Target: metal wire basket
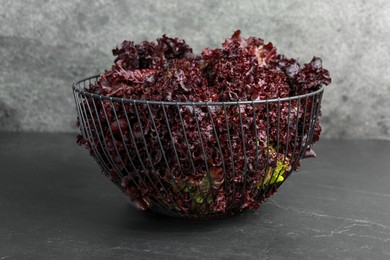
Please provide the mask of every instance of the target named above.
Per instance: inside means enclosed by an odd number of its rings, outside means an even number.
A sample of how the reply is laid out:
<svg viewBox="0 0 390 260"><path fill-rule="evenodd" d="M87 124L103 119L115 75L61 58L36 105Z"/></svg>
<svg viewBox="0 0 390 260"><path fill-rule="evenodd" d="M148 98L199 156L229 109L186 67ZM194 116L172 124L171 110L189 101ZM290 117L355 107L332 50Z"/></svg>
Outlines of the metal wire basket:
<svg viewBox="0 0 390 260"><path fill-rule="evenodd" d="M94 76L73 84L73 90L81 134L78 142L86 145L106 176L131 199L134 206L143 209L149 209L171 216L198 219L218 218L233 214L247 208L257 208L264 199L272 195L298 166L310 147L319 128L318 121L323 90L322 86L312 93L291 97L266 100L230 102L176 102L135 100L97 95L88 92L89 87L95 83L99 76Z"/></svg>

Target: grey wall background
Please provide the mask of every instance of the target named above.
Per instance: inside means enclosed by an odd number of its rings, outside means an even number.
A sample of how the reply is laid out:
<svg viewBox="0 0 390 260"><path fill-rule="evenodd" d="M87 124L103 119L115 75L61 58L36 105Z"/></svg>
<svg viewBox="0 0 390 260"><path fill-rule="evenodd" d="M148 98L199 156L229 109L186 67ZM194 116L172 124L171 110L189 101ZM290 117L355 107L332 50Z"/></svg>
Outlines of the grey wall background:
<svg viewBox="0 0 390 260"><path fill-rule="evenodd" d="M236 1L232 0L216 1L205 0L197 1L168 0L164 1L140 0L120 1L98 0L55 1L41 0L28 1L24 0L0 0L0 130L11 131L76 131L74 102L71 92L71 85L74 81L100 72L112 64L111 50L125 39L137 41L153 40L165 33L171 36L184 38L199 53L204 46L217 47L239 27L245 36L254 35L273 42L281 52L292 57L299 57L302 62L309 61L313 55L322 57L324 66L330 70L334 82L327 88L323 102L323 138L379 138L390 139L390 0L361 0L331 1L314 0L282 1Z"/></svg>

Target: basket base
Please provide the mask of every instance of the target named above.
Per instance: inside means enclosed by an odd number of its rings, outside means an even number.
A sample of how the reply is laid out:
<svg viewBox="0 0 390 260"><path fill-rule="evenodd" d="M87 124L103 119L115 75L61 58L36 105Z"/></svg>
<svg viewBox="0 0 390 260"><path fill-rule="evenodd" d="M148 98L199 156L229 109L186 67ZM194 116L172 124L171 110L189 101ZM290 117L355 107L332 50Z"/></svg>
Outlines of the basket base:
<svg viewBox="0 0 390 260"><path fill-rule="evenodd" d="M159 207L154 206L150 208L150 210L156 213L171 217L189 220L210 220L221 219L235 215L241 211L230 211L222 213L211 214L203 215L183 214L170 210L159 208L161 207Z"/></svg>

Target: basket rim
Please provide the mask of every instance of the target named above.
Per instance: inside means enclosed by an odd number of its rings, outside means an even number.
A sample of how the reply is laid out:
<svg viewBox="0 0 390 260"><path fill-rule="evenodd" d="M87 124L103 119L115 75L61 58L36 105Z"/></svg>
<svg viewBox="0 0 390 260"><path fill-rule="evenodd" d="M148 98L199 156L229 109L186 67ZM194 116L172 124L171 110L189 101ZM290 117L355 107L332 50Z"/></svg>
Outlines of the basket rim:
<svg viewBox="0 0 390 260"><path fill-rule="evenodd" d="M147 104L170 105L198 106L204 106L237 105L264 104L273 103L281 103L279 102L298 100L314 96L324 91L324 85L321 84L319 89L312 92L306 94L287 97L252 101L232 101L212 102L204 101L206 102L176 101L167 101L145 100L129 99L127 98L111 97L87 92L78 86L83 82L100 77L100 75L95 75L75 82L72 86L73 91L85 96L95 99L112 101L119 102L127 102L137 104Z"/></svg>

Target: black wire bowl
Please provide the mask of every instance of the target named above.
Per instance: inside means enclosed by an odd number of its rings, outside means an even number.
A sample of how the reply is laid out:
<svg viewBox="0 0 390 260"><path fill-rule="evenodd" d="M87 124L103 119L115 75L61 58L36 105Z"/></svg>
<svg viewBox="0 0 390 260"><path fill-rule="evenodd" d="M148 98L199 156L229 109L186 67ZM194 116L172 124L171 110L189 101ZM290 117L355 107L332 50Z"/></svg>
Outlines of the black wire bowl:
<svg viewBox="0 0 390 260"><path fill-rule="evenodd" d="M129 197L135 207L142 209L148 209L170 216L194 219L208 219L219 218L234 214L248 208L257 208L266 198L270 197L299 166L301 159L307 156L319 127L320 108L323 92L323 86L308 94L285 98L251 101L225 102L177 102L134 100L99 95L88 92L89 87L95 83L99 76L93 76L73 84L73 91L81 134L78 139L79 143L85 145L101 168L103 173L122 191Z"/></svg>

